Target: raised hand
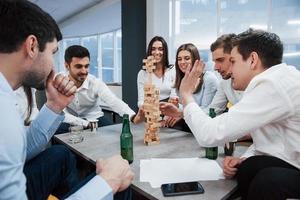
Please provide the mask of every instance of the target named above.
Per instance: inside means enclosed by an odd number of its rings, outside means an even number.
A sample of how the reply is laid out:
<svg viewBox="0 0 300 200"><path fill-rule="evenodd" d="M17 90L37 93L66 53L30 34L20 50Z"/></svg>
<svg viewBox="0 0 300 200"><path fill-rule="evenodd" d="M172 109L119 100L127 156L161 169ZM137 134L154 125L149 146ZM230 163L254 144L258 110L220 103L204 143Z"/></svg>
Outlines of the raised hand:
<svg viewBox="0 0 300 200"><path fill-rule="evenodd" d="M52 71L48 77L47 79L46 88L46 92L47 100L46 104L48 108L57 113L59 113L72 101L74 97L74 93L75 93L77 89L73 81L69 80L69 78L68 77L61 74L58 74L58 75L54 77L54 71Z"/></svg>
<svg viewBox="0 0 300 200"><path fill-rule="evenodd" d="M205 65L203 61L196 60L192 69L190 65L188 66L184 77L181 82L179 90L180 95L182 102L184 106L191 102L194 102L193 93L195 89L195 85L198 83L200 75L203 73L204 67Z"/></svg>

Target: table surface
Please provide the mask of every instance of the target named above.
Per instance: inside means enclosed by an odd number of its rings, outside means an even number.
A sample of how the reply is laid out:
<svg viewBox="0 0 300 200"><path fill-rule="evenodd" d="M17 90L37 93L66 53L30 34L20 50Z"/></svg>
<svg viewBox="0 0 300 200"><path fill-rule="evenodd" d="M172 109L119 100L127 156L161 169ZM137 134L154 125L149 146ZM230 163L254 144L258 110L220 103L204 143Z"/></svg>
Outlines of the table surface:
<svg viewBox="0 0 300 200"><path fill-rule="evenodd" d="M157 145L147 146L143 143L144 133L144 124L135 125L131 124L131 131L133 135L134 151L134 160L131 166L135 174L134 180L132 186L135 190L150 199L170 199L175 200L202 199L204 200L225 199L236 189L236 180L226 180L228 179L213 181L200 181L205 191L205 194L190 195L171 197L164 197L160 188L152 188L148 182L140 182L140 159L159 158L189 158L203 156L204 154L204 148L200 147L196 140L192 134L174 129L166 128L160 129L160 144ZM106 158L116 154L120 154L120 143L119 139L122 128L122 124L113 125L99 128L96 133L86 131L83 133L84 137L84 142L73 144L68 143L68 138L70 137L70 133L55 135L55 140L66 145L77 154L87 160L93 163L99 158ZM223 148L219 148L219 155L217 161L222 167L223 153ZM238 156L247 149L246 147L238 147L234 154Z"/></svg>

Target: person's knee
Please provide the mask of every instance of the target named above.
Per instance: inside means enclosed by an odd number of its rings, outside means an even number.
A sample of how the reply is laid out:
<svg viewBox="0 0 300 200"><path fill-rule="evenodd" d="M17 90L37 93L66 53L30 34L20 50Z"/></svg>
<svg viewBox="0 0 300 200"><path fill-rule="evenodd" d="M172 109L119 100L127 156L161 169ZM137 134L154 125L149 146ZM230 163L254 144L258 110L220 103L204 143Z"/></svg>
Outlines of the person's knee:
<svg viewBox="0 0 300 200"><path fill-rule="evenodd" d="M71 164L75 164L75 156L73 154L66 146L62 145L54 145L50 148L52 148L53 154L56 158L58 163Z"/></svg>
<svg viewBox="0 0 300 200"><path fill-rule="evenodd" d="M255 199L259 197L261 198L259 199L270 199L268 198L277 199L282 199L281 188L282 184L280 178L280 171L278 168L274 167L269 167L271 168L266 168L260 171L254 178L249 186L248 199Z"/></svg>
<svg viewBox="0 0 300 200"><path fill-rule="evenodd" d="M253 165L254 167L257 159L256 157L249 157L249 158L242 162L238 169L237 174L236 174L238 182L243 180L247 177L250 176L251 173L249 172L253 171Z"/></svg>

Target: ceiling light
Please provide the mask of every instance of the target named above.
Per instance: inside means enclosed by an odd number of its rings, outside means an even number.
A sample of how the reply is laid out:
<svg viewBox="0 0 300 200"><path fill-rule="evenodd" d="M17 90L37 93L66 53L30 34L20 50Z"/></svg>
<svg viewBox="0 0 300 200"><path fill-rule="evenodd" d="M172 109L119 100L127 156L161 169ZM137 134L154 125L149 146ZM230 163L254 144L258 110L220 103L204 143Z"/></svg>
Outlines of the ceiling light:
<svg viewBox="0 0 300 200"><path fill-rule="evenodd" d="M300 20L289 20L288 19L287 24L292 25L296 25L300 24Z"/></svg>

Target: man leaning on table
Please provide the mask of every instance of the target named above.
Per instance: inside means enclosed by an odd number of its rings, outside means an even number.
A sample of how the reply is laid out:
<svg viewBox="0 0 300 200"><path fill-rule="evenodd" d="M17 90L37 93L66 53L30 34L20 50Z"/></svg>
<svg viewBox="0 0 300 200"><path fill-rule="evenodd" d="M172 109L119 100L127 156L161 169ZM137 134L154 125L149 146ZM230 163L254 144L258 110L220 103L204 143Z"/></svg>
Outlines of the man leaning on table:
<svg viewBox="0 0 300 200"><path fill-rule="evenodd" d="M89 75L90 61L90 54L87 48L79 45L72 45L65 50L65 65L68 77L74 82L77 88L78 88L74 98L71 102L64 110L66 116L64 121L59 128L57 132L58 133L68 132L70 125L81 125L90 128L90 120L98 120L98 126L105 126L113 124L110 120L105 117L103 112L100 106L101 101L106 103L114 112L118 113L121 117L125 114L128 114L132 122L137 123L143 120L143 116L142 118L139 111L136 116L134 111L124 102L115 95L108 87L103 81L90 74Z"/></svg>
<svg viewBox="0 0 300 200"><path fill-rule="evenodd" d="M191 129L199 144L203 146L213 146L220 145L238 138L250 132L253 139L253 144L241 158L226 157L224 161L224 173L226 177L230 178L236 175L238 183L238 187L243 199L273 199L300 198L300 192L299 188L300 182L300 108L300 72L294 67L282 63L283 47L282 43L276 34L258 30L249 29L235 37L233 43L234 47L231 52L232 71L232 85L234 89L244 90L244 97L227 112L211 119L197 106L192 96L193 88L190 88L197 80L203 69L203 64L197 61L190 73L186 73L181 85L180 90L184 106L184 118ZM163 113L172 112L167 107Z"/></svg>
<svg viewBox="0 0 300 200"><path fill-rule="evenodd" d="M24 0L0 0L0 25L1 29L0 36L0 100L1 112L0 116L1 122L0 130L1 134L0 147L0 195L1 199L11 199L22 200L27 199L26 192L26 179L23 172L24 164L29 150L36 154L43 150L44 147L47 143L64 117L62 111L67 104L74 98L74 93L76 89L73 82L66 77L62 76L53 77L53 55L57 50L57 41L62 38L59 28L53 18L31 2ZM96 171L97 175L67 199L112 199L114 193L126 189L130 184L133 178L133 172L131 171L127 161L123 160L120 156L115 156L105 160L98 160L96 164ZM16 98L13 91L22 85L41 89L46 88L46 92L51 95L46 104L41 110L36 120L32 122L30 127L26 133L21 118L15 108ZM52 131L47 132L48 135L41 135L44 124L49 117L53 119L46 123L52 123ZM12 33L18 37L12 37Z"/></svg>

